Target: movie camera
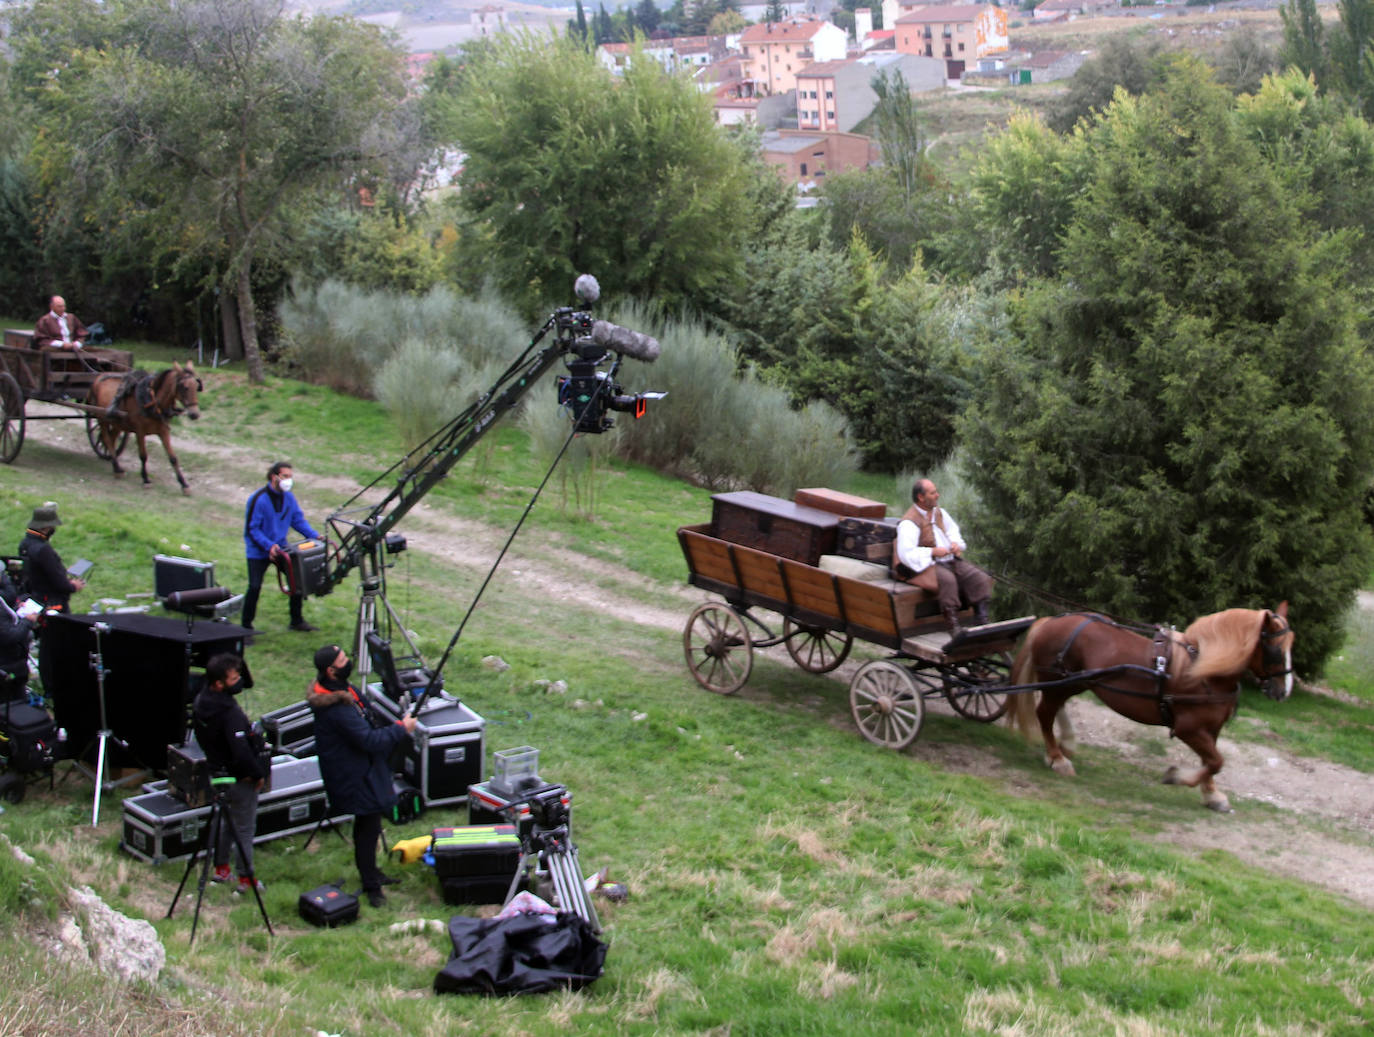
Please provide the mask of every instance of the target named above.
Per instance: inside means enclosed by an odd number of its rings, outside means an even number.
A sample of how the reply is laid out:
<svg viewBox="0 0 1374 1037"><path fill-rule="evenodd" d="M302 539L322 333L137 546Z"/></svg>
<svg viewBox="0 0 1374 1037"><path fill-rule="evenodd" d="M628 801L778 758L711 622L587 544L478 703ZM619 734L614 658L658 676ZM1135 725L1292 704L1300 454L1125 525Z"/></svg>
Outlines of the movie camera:
<svg viewBox="0 0 1374 1037"><path fill-rule="evenodd" d="M564 306L553 313L553 320L561 339L568 344L564 363L570 374L557 377L558 405L568 412L577 433L600 434L614 427L615 421L606 411L629 413L637 420L645 415L649 402L664 399L666 392L652 391L627 394L615 379L621 357L626 356L652 363L660 354L660 344L651 336L591 317L589 313ZM588 306L599 298L599 286L594 277L582 275L577 280L575 291ZM609 371L599 370L607 362L611 365Z"/></svg>

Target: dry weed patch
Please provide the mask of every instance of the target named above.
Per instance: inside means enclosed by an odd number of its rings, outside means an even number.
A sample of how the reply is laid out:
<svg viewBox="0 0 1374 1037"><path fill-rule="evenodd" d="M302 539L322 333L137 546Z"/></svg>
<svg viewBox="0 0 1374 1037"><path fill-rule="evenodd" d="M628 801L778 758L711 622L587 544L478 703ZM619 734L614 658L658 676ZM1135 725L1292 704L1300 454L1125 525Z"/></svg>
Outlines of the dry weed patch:
<svg viewBox="0 0 1374 1037"><path fill-rule="evenodd" d="M627 1006L626 1015L631 1018L645 1020L654 1018L658 1013L663 1002L667 1000L685 1000L697 1005L706 1003L701 994L682 974L666 969L656 969L645 976L640 994Z"/></svg>

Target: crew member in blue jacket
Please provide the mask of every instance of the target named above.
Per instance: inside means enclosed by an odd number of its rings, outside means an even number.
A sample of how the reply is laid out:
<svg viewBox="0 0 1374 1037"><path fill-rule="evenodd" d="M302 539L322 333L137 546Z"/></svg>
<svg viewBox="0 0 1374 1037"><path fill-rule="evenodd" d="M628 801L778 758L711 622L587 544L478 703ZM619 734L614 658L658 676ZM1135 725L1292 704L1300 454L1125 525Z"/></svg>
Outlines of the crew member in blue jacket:
<svg viewBox="0 0 1374 1037"><path fill-rule="evenodd" d="M366 896L373 907L380 907L387 901L381 887L399 881L382 874L376 863L376 850L382 833L381 816L397 800L389 760L392 750L409 740L417 724L413 715L391 723L366 706L349 680L353 663L341 646L331 644L321 648L313 655L317 676L306 699L315 717L315 736L321 776L332 813L354 814L353 831L355 861Z"/></svg>
<svg viewBox="0 0 1374 1037"><path fill-rule="evenodd" d="M268 469L266 485L255 492L247 502L244 529L248 582L242 613L242 626L252 629L265 572L273 565L285 565L288 533L293 530L310 539L320 539L319 535L307 522L292 492L293 470L289 462L277 461ZM308 632L318 629L303 618L303 595L293 594L289 597L290 630Z"/></svg>

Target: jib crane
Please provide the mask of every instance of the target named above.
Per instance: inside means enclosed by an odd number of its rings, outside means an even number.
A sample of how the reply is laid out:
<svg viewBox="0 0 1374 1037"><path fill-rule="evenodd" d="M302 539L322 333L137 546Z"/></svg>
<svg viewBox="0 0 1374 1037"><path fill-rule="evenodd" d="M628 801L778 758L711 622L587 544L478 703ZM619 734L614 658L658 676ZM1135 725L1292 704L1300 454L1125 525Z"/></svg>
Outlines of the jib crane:
<svg viewBox="0 0 1374 1037"><path fill-rule="evenodd" d="M394 527L448 474L453 467L561 358L569 373L558 378L559 403L571 412L572 427L568 440L579 433L600 434L615 425L607 410L642 416L649 401L664 397L659 391L625 395L615 380L624 356L651 362L660 354L656 339L593 317L586 309L560 307L551 314L526 347L486 392L328 516L324 561L303 589L307 593L326 595L356 568L361 584L354 657L359 674L371 670L367 635L377 630L380 618L387 633L399 628L413 658L423 667L422 658L385 595L386 556L405 550L405 540ZM587 308L600 297L596 278L582 274L574 284L577 296ZM433 673L431 687L437 687L443 667L462 630L461 624ZM495 564L477 594L478 598L495 570Z"/></svg>

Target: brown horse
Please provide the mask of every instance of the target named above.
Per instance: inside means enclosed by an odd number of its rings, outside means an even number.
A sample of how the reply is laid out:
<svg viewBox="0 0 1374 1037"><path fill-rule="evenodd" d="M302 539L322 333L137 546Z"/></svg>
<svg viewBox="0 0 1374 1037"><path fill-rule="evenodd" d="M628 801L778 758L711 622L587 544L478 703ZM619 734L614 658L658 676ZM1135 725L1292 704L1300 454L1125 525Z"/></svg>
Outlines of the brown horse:
<svg viewBox="0 0 1374 1037"><path fill-rule="evenodd" d="M1212 780L1224 765L1216 743L1221 729L1237 709L1240 677L1247 671L1259 680L1264 693L1278 702L1288 697L1292 689L1291 650L1294 638L1284 601L1276 610L1231 609L1199 618L1181 633L1161 628L1153 640L1092 613L1074 613L1038 620L1030 628L1012 666L1012 685L1042 685L1035 704L1031 692L1012 694L1008 719L1032 738L1032 712L1045 742L1049 764L1056 772L1072 776L1074 769L1052 727L1067 699L1088 689L1119 714L1145 724L1164 726L1199 755L1203 768L1189 778L1170 766L1163 782L1201 788L1204 805L1225 813L1230 804Z"/></svg>
<svg viewBox="0 0 1374 1037"><path fill-rule="evenodd" d="M136 436L145 488L151 485L147 470L147 436L155 435L160 439L184 494L190 494L189 485L182 472L170 438L170 419L183 413L193 420L199 419L198 394L204 387L189 360L184 367L178 363L154 376L135 372L131 375L103 374L91 383L85 402L105 412L98 419L101 440L117 477L125 473L118 459L118 437L124 432Z"/></svg>

